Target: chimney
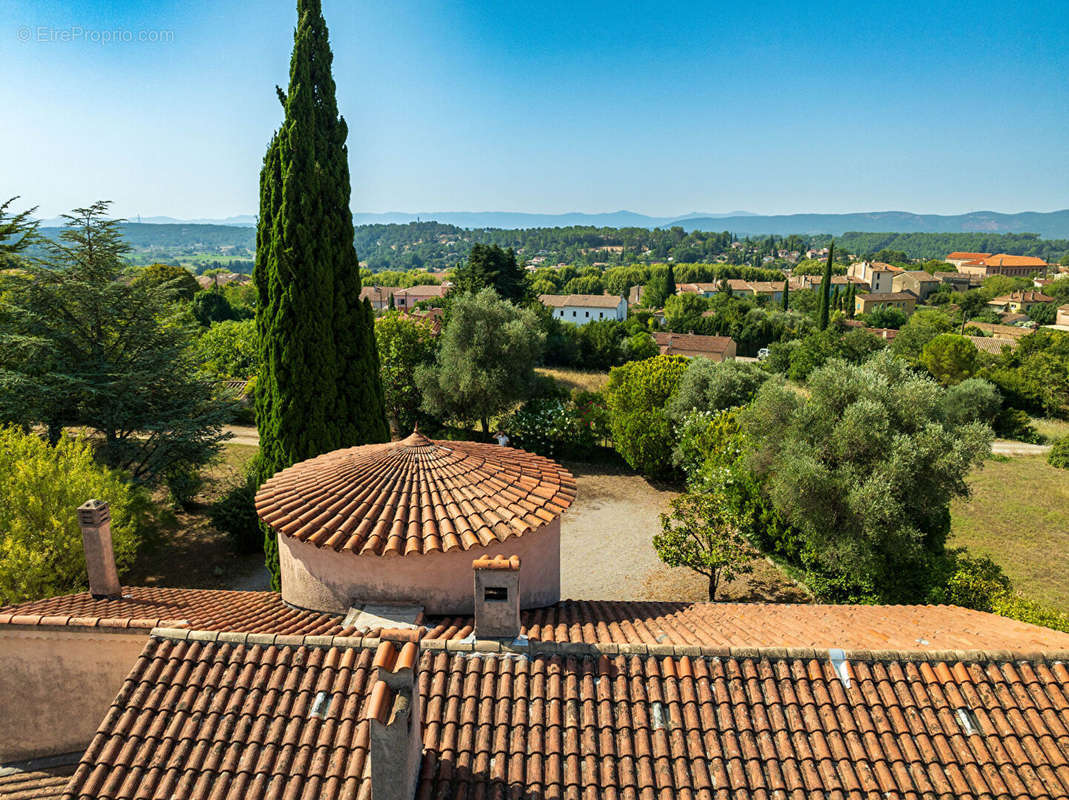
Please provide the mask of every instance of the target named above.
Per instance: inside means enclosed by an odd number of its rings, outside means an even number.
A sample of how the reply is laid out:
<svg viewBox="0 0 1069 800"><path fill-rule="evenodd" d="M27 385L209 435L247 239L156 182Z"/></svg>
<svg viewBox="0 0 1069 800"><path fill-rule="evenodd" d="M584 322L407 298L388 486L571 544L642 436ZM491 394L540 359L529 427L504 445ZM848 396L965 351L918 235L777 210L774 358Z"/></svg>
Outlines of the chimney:
<svg viewBox="0 0 1069 800"><path fill-rule="evenodd" d="M516 555L507 558L499 555L493 557L483 556L473 561L474 579L474 600L475 638L480 639L500 638L512 640L520 635L520 596L519 592L520 560Z"/></svg>
<svg viewBox="0 0 1069 800"><path fill-rule="evenodd" d="M420 697L415 688L415 673L419 647L415 642L408 642L399 648L393 641L383 641L378 648L372 665L374 672L370 688L365 715L369 722L371 791L371 800L413 800L422 758L422 739Z"/></svg>
<svg viewBox="0 0 1069 800"><path fill-rule="evenodd" d="M90 592L94 598L117 598L122 596L113 551L111 528L110 505L105 501L91 498L76 510L82 535Z"/></svg>

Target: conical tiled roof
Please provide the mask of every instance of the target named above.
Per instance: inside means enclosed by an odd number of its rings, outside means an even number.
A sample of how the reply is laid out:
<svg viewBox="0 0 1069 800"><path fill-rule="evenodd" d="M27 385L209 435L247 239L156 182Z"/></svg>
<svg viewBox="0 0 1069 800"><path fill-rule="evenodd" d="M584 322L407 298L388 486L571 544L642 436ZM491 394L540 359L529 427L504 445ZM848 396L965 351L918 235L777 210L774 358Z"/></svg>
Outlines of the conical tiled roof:
<svg viewBox="0 0 1069 800"><path fill-rule="evenodd" d="M574 477L552 460L516 449L473 442L433 441L416 432L399 442L361 446L335 451L297 464L275 475L263 484L256 497L257 514L278 533L325 548L365 555L402 555L461 550L490 545L533 531L554 520L571 505L576 493Z"/></svg>

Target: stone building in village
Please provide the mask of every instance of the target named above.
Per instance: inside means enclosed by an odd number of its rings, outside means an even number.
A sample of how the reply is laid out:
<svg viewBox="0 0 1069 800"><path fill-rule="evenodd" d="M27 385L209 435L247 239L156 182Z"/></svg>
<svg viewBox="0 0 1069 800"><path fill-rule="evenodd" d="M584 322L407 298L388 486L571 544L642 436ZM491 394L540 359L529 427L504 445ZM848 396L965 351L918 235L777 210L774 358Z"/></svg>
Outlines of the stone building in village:
<svg viewBox="0 0 1069 800"><path fill-rule="evenodd" d="M0 609L0 796L45 798L340 799L400 800L442 798L923 798L1066 797L1069 790L1069 635L962 608L582 601L558 600L559 518L576 494L573 478L550 460L507 448L412 437L398 443L343 450L296 465L263 485L258 511L279 533L283 564L283 593L119 586L113 565L106 503L86 504L81 513L91 591ZM612 542L590 558L612 558Z"/></svg>

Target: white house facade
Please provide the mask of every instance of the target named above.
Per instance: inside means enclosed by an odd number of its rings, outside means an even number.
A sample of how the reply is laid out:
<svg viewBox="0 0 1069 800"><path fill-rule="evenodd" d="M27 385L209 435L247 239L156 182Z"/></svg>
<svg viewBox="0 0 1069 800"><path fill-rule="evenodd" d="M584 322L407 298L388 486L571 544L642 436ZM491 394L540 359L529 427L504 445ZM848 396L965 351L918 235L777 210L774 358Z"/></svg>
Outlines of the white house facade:
<svg viewBox="0 0 1069 800"><path fill-rule="evenodd" d="M628 301L624 298L614 295L542 295L538 298L546 307L551 309L554 318L578 325L584 325L593 321L604 320L623 321L627 319Z"/></svg>

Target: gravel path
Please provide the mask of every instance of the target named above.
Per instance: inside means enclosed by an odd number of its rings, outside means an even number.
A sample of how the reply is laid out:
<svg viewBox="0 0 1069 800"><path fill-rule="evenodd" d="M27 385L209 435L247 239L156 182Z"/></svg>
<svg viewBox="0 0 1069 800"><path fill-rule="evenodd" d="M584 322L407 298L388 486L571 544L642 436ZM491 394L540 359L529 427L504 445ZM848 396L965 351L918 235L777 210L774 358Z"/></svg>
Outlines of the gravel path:
<svg viewBox="0 0 1069 800"><path fill-rule="evenodd" d="M1040 445L1008 440L995 440L992 444L992 453L998 455L1012 456L1023 455L1044 455L1051 449L1051 445Z"/></svg>

